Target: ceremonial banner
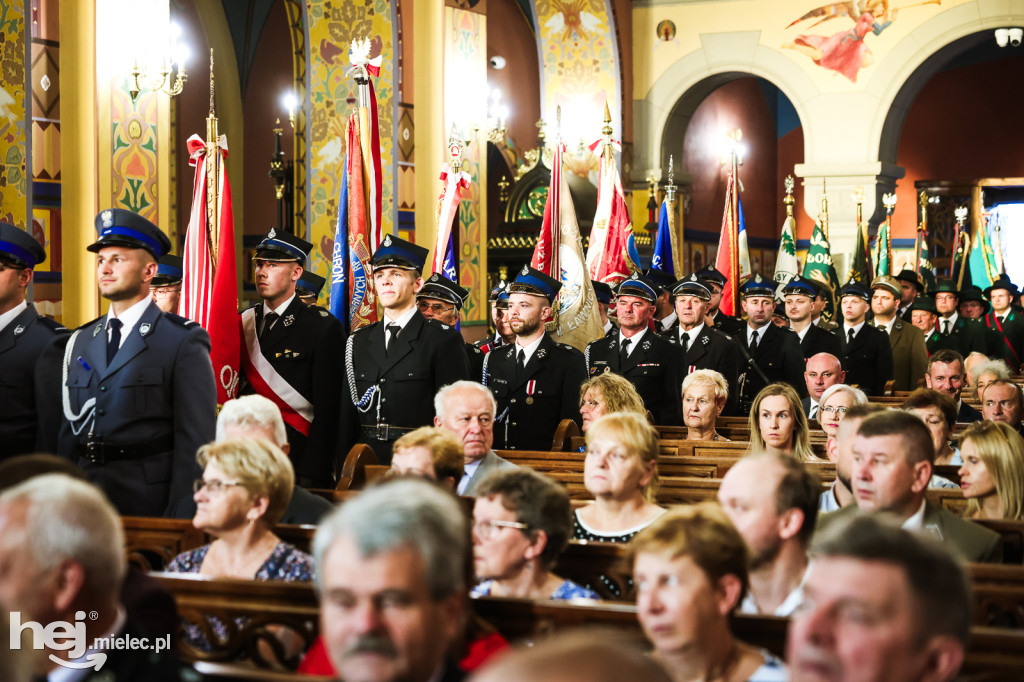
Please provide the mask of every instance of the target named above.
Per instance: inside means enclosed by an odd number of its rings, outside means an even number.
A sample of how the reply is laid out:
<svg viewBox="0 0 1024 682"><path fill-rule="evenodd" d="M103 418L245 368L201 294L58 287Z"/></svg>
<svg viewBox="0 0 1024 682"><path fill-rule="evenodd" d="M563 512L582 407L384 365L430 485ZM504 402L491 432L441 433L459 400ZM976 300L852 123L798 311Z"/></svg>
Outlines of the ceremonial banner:
<svg viewBox="0 0 1024 682"><path fill-rule="evenodd" d="M662 202L659 216L658 227L651 265L653 268L672 273L678 281L686 274L682 272L682 262L675 234L674 213L667 199Z"/></svg>
<svg viewBox="0 0 1024 682"><path fill-rule="evenodd" d="M865 286L869 286L873 278L872 273L870 250L868 245L867 226L861 223L857 227L857 240L850 271L850 278Z"/></svg>
<svg viewBox="0 0 1024 682"><path fill-rule="evenodd" d="M875 276L892 275L892 262L891 239L890 226L888 218L880 224L876 237L876 241L874 250L875 256Z"/></svg>
<svg viewBox="0 0 1024 682"><path fill-rule="evenodd" d="M193 135L186 141L191 165L196 168L192 205L183 258L183 276L178 313L204 326L211 338L211 357L220 405L237 396L241 345L240 332L236 319L238 308L234 229L230 187L223 161L227 155L227 144L224 136L204 142L198 135ZM211 126L208 121L208 137L216 137L216 118Z"/></svg>
<svg viewBox="0 0 1024 682"><path fill-rule="evenodd" d="M530 266L560 280L562 287L554 306L554 340L571 345L582 352L590 342L599 338L603 335L596 297L585 263L579 228L567 182L563 174L562 157L566 146L559 140L556 144L551 177L541 232Z"/></svg>
<svg viewBox="0 0 1024 682"><path fill-rule="evenodd" d="M359 94L357 112L359 120L358 139L362 155L363 189L365 195L370 251L375 251L383 238L382 213L382 172L377 100L372 77L379 77L383 56L379 55L371 60L369 56L371 49L370 39L359 40L353 40L350 48L349 59L352 66L348 72L354 72Z"/></svg>
<svg viewBox="0 0 1024 682"><path fill-rule="evenodd" d="M799 271L799 265L796 252L795 229L795 220L791 212L791 207L787 206L788 214L781 229L780 244L775 267L774 279L778 284L777 292L782 290Z"/></svg>
<svg viewBox="0 0 1024 682"><path fill-rule="evenodd" d="M738 291L744 280L752 276L741 202L737 183L735 163L728 177L722 227L715 267L729 278L724 287L720 310L726 315L737 315L739 310Z"/></svg>
<svg viewBox="0 0 1024 682"><path fill-rule="evenodd" d="M993 249L988 227L988 222L986 219L979 228L970 252L969 266L970 281L963 284L972 284L982 289L989 287L1001 274L998 260Z"/></svg>
<svg viewBox="0 0 1024 682"><path fill-rule="evenodd" d="M453 138L449 140L449 160L441 170L440 179L444 185L439 199L436 215L436 230L432 272L441 274L458 284L458 271L454 254L453 223L458 212L462 191L469 188L472 176L461 170L462 144Z"/></svg>
<svg viewBox="0 0 1024 682"><path fill-rule="evenodd" d="M609 137L591 145L592 151L601 148L597 207L594 218L586 260L590 279L611 284L617 283L639 269L639 255L636 249L632 227L614 155L615 143Z"/></svg>
<svg viewBox="0 0 1024 682"><path fill-rule="evenodd" d="M820 217L815 225L807 255L803 273L803 277L817 281L822 287L822 294L827 302L821 316L827 320L831 320L836 316L835 294L839 287L839 283L830 249L830 245L821 226L822 221Z"/></svg>

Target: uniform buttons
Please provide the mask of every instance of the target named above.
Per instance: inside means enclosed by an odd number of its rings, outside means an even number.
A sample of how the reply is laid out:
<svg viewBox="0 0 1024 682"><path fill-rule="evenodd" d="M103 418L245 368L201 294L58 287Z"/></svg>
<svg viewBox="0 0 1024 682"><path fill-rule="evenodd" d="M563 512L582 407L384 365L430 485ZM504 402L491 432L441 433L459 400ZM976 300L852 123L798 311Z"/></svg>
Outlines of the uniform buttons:
<svg viewBox="0 0 1024 682"><path fill-rule="evenodd" d="M103 416L105 414L105 410L102 408L100 408L96 411L99 416Z"/></svg>
<svg viewBox="0 0 1024 682"><path fill-rule="evenodd" d="M517 423L516 422L512 422L511 425L513 426L517 426Z"/></svg>
<svg viewBox="0 0 1024 682"><path fill-rule="evenodd" d="M108 388L104 385L102 385L98 388L101 392L105 392L107 389Z"/></svg>
<svg viewBox="0 0 1024 682"><path fill-rule="evenodd" d="M512 399L511 398L510 403L514 404L516 401L516 399Z"/></svg>

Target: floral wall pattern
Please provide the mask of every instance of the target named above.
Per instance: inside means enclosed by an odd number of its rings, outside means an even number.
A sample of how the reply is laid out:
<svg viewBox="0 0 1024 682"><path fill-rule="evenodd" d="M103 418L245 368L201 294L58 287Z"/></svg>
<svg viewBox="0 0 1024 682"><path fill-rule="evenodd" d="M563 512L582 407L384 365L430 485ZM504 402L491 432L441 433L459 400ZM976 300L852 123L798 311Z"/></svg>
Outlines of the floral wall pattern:
<svg viewBox="0 0 1024 682"><path fill-rule="evenodd" d="M27 225L29 196L29 179L27 173L28 145L28 131L26 127L26 59L24 3L18 0L0 0L0 219L25 229Z"/></svg>

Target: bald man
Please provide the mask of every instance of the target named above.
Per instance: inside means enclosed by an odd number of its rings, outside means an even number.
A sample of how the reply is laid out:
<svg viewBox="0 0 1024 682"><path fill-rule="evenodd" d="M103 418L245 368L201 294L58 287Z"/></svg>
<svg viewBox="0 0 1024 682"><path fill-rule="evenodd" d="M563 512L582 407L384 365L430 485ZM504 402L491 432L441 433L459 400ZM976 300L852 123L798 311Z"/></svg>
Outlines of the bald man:
<svg viewBox="0 0 1024 682"><path fill-rule="evenodd" d="M822 352L810 357L807 361L804 374L804 378L809 396L803 399L802 404L806 416L810 419L816 418L820 399L824 391L833 385L843 383L845 379L845 373L838 357L829 353Z"/></svg>

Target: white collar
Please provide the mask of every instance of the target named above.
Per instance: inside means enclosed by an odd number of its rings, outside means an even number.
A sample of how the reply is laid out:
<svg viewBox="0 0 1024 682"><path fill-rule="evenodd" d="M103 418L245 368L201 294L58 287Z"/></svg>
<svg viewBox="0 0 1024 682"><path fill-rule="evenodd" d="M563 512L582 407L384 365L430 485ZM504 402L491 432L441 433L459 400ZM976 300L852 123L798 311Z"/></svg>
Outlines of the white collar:
<svg viewBox="0 0 1024 682"><path fill-rule="evenodd" d="M748 321L747 326L747 341L749 342L751 335L755 333L757 334L757 339L758 343L760 343L769 325L773 324L769 321L768 323L761 327L757 328L751 327Z"/></svg>
<svg viewBox="0 0 1024 682"><path fill-rule="evenodd" d="M519 349L522 349L524 356L524 365L529 362L531 358L543 340L545 335L541 334L537 339L526 346L521 345L517 336L516 341L516 353L518 356Z"/></svg>
<svg viewBox="0 0 1024 682"><path fill-rule="evenodd" d="M153 301L151 297L147 296L118 315L115 316L112 305L108 310L105 322L105 327L109 327L109 320L117 318L122 324L120 332L122 345L132 330L150 305L157 305Z"/></svg>
<svg viewBox="0 0 1024 682"><path fill-rule="evenodd" d="M285 311L295 298L297 294L294 291L293 294L283 303L277 309L271 309L268 303L265 300L263 304L264 309L263 311L264 317L272 311L282 317Z"/></svg>
<svg viewBox="0 0 1024 682"><path fill-rule="evenodd" d="M796 332L801 342L803 341L807 334L809 329L815 324L812 322L804 327L802 330Z"/></svg>
<svg viewBox="0 0 1024 682"><path fill-rule="evenodd" d="M671 325L675 323L677 319L677 315L674 308L670 313L660 320L656 320L661 329L667 330Z"/></svg>
<svg viewBox="0 0 1024 682"><path fill-rule="evenodd" d="M689 338L689 345L692 345L693 343L702 332L705 325L703 322L689 331L684 331L681 325L678 329L678 337L681 341L682 334L687 334Z"/></svg>
<svg viewBox="0 0 1024 682"><path fill-rule="evenodd" d="M923 530L924 526L924 517L926 506L926 500L922 500L920 507L915 513L903 522L902 527L903 529L916 532Z"/></svg>
<svg viewBox="0 0 1024 682"><path fill-rule="evenodd" d="M628 353L631 354L648 330L650 327L644 327L641 331L629 338L630 342ZM618 335L619 348L621 348L624 341L627 337L625 337L620 328Z"/></svg>
<svg viewBox="0 0 1024 682"><path fill-rule="evenodd" d="M402 330L407 325L417 311L416 307L414 306L408 310L396 319L391 317L387 311L384 312L384 320L385 326L392 324L397 324Z"/></svg>
<svg viewBox="0 0 1024 682"><path fill-rule="evenodd" d="M851 329L853 331L855 336L857 335L866 322L863 320L859 323L851 327L844 319L843 327L844 329L844 334L847 338Z"/></svg>
<svg viewBox="0 0 1024 682"><path fill-rule="evenodd" d="M26 310L28 305L26 300L22 300L21 302L8 311L0 315L0 332L4 329L19 315L25 310Z"/></svg>
<svg viewBox="0 0 1024 682"><path fill-rule="evenodd" d="M940 316L938 321L940 326L940 331L944 325L944 322L949 321L950 331L956 323L958 319L958 312L955 311L947 318Z"/></svg>
<svg viewBox="0 0 1024 682"><path fill-rule="evenodd" d="M878 328L883 329L889 334L891 334L894 325L896 320L896 314L888 322L880 325L875 324Z"/></svg>

